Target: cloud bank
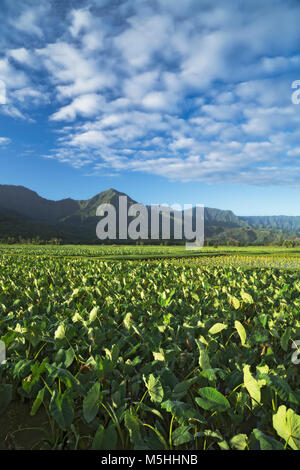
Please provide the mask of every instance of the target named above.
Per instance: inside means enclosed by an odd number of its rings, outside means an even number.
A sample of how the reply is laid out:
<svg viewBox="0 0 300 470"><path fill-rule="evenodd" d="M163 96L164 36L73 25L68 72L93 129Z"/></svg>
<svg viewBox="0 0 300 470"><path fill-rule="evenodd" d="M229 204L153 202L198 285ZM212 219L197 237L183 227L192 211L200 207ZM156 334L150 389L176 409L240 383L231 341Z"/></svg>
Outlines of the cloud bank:
<svg viewBox="0 0 300 470"><path fill-rule="evenodd" d="M291 102L292 82L300 78L299 31L300 5L298 1L254 0L247 2L207 0L187 0L178 3L173 0L65 1L17 1L13 9L9 0L3 0L5 23L1 37L0 78L7 85L7 102L0 111L13 119L35 120L35 115L42 106L48 113L49 131L59 131L55 146L44 156L85 170L89 174L139 172L162 176L171 180L299 186L300 107Z"/></svg>

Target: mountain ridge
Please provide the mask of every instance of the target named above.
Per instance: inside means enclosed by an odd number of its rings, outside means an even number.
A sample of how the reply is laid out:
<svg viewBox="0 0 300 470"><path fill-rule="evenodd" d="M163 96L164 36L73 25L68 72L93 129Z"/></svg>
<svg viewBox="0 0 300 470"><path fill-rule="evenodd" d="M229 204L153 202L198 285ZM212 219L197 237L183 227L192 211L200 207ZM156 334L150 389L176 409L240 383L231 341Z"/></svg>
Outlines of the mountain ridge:
<svg viewBox="0 0 300 470"><path fill-rule="evenodd" d="M51 233L52 238L55 234L65 240L97 242L95 231L99 219L96 215L97 206L104 203L111 203L119 211L119 196L127 196L128 207L137 202L126 194L113 188L103 191L86 200L78 200L67 198L55 201L44 198L34 191L24 186L0 185L0 225L0 236L5 236L5 231L10 237L12 232L17 236L23 236L21 226L26 224L26 237L30 232L30 223L34 234L39 233L43 236ZM286 236L300 237L300 216L236 216L233 211L214 208L204 207L205 223L205 236L221 241L233 239L245 243L252 242L260 237L264 242L266 237L271 240L280 238L285 234L281 232L287 232Z"/></svg>

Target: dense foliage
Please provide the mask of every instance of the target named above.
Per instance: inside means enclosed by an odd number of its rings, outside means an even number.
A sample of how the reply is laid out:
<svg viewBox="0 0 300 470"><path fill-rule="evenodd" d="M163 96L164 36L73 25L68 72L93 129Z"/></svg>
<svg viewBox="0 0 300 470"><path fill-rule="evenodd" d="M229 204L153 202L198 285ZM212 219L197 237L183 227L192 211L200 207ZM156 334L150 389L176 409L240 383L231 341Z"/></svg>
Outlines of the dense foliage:
<svg viewBox="0 0 300 470"><path fill-rule="evenodd" d="M300 449L300 399L296 341L300 339L299 300L300 284L298 270L269 268L249 269L230 265L205 264L194 261L106 261L95 259L70 259L46 256L33 256L25 252L13 255L6 253L0 254L0 338L7 346L7 362L0 366L0 438L3 448L79 449Z"/></svg>

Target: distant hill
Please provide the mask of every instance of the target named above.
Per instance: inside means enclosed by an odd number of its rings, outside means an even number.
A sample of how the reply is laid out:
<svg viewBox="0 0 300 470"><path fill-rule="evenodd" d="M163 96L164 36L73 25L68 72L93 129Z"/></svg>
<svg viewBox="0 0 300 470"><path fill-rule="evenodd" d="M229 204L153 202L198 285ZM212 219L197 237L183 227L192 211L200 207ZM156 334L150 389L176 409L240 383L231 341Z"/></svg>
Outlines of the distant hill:
<svg viewBox="0 0 300 470"><path fill-rule="evenodd" d="M274 229L288 231L300 231L300 216L287 216L281 215L279 216L256 216L240 217L240 220L244 221L249 225L256 228L269 229Z"/></svg>
<svg viewBox="0 0 300 470"><path fill-rule="evenodd" d="M50 240L56 238L58 238L64 242L71 241L72 235L64 232L56 227L50 226L46 224L35 222L9 210L4 209L0 207L0 240L13 238L34 239L40 238L42 240Z"/></svg>
<svg viewBox="0 0 300 470"><path fill-rule="evenodd" d="M60 219L69 215L77 210L80 202L70 199L66 199L59 201L53 201L42 198L37 193L22 186L0 185L0 207L13 211L30 219L46 223L55 223Z"/></svg>
<svg viewBox="0 0 300 470"><path fill-rule="evenodd" d="M69 198L58 201L51 201L40 196L35 192L23 186L0 185L0 239L4 240L10 237L32 238L39 237L43 240L48 240L54 238L59 238L66 243L99 243L96 234L96 226L99 219L96 215L96 210L100 204L107 203L113 204L118 215L119 196L126 195L112 188L102 192L87 200L74 200ZM264 243L278 240L284 238L294 238L300 235L300 217L275 216L257 217L238 217L231 211L205 207L204 213L205 219L205 237L220 243L230 241L243 243ZM137 202L127 196L129 206Z"/></svg>

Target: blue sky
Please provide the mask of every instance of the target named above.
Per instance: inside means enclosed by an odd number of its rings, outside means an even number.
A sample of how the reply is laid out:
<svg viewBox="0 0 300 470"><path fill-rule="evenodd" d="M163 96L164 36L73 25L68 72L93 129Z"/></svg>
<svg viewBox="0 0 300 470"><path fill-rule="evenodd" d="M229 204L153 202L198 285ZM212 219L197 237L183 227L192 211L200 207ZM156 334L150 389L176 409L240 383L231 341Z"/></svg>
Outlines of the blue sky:
<svg viewBox="0 0 300 470"><path fill-rule="evenodd" d="M243 0L183 0L63 0L1 0L0 61L0 81L6 85L6 104L0 104L0 184L22 184L51 199L69 198L85 199L111 187L127 193L141 203L192 203L232 210L239 215L268 215L276 214L299 215L300 139L300 105L292 103L292 83L300 78L300 2L296 0Z"/></svg>

